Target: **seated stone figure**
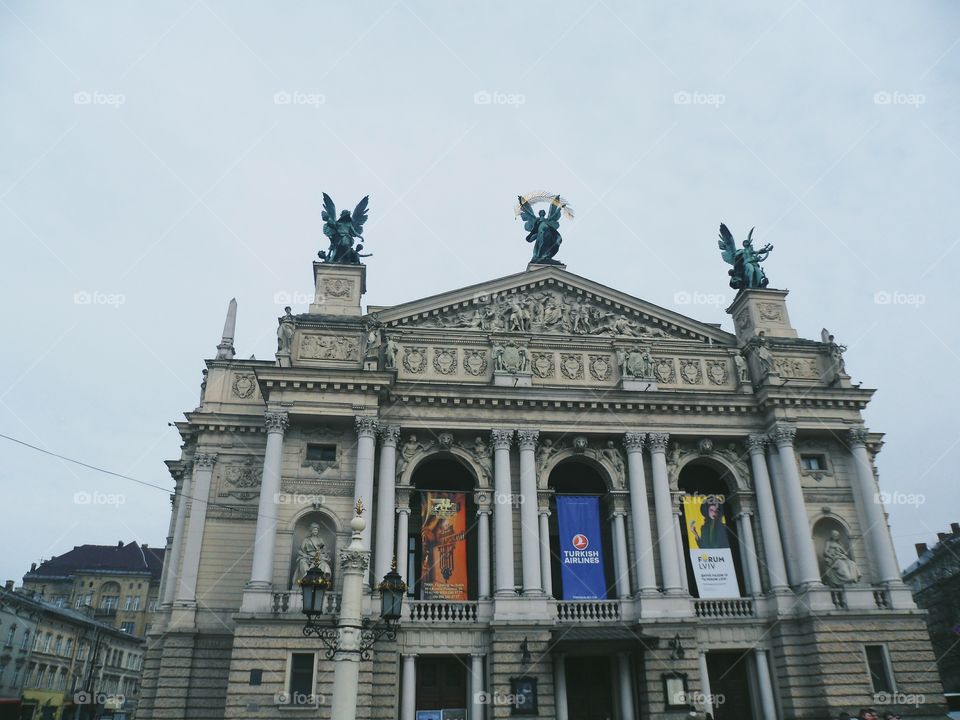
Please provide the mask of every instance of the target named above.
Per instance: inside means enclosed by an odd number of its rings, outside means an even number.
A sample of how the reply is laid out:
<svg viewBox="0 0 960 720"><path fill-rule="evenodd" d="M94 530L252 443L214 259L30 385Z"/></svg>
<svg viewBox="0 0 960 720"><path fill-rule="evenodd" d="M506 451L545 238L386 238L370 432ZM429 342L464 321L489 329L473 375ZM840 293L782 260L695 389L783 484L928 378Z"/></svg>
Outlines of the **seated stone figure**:
<svg viewBox="0 0 960 720"><path fill-rule="evenodd" d="M833 530L825 544L823 554L824 565L823 582L832 587L838 587L859 582L861 578L861 572L856 562L850 556L840 539L840 534L839 530Z"/></svg>
<svg viewBox="0 0 960 720"><path fill-rule="evenodd" d="M313 522L310 526L310 534L305 537L301 544L298 552L296 566L293 577L292 583L295 588L299 582L306 574L309 569L315 565L323 572L325 577L330 581L332 573L332 567L329 553L325 549L325 545L320 536L320 525Z"/></svg>

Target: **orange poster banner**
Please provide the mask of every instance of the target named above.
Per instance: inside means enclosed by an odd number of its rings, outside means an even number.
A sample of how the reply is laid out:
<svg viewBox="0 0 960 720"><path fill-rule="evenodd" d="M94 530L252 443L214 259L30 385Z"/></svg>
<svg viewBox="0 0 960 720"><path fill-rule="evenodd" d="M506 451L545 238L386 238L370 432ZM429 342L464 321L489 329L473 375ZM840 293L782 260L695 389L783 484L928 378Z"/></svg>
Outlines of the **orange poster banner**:
<svg viewBox="0 0 960 720"><path fill-rule="evenodd" d="M466 540L466 494L461 492L429 492L422 493L421 510L421 520L422 560L420 580L422 600L453 600L464 601L468 599L467 553Z"/></svg>

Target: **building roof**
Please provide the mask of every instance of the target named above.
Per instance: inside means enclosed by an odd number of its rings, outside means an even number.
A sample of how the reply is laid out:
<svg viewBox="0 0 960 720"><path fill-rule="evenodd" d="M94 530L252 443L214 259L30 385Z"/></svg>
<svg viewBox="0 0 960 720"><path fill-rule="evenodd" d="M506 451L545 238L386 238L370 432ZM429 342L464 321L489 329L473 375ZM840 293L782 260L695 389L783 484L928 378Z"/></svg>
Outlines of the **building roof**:
<svg viewBox="0 0 960 720"><path fill-rule="evenodd" d="M38 580L46 578L66 577L85 572L104 573L149 573L152 580L159 581L162 570L165 550L137 544L136 540L125 544L121 541L116 545L88 545L75 546L72 550L43 562L24 575L24 580Z"/></svg>
<svg viewBox="0 0 960 720"><path fill-rule="evenodd" d="M37 613L42 613L51 618L96 630L102 633L133 642L141 642L143 638L126 632L102 621L98 620L83 612L55 605L47 601L40 595L21 590L12 591L0 587L0 605L15 605Z"/></svg>

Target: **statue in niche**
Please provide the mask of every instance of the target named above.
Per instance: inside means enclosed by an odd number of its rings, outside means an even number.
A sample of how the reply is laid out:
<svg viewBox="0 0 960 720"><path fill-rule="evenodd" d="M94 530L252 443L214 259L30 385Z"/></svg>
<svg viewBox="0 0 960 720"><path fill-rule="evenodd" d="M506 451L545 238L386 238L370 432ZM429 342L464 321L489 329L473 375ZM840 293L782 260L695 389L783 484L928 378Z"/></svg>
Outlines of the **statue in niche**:
<svg viewBox="0 0 960 720"><path fill-rule="evenodd" d="M316 566L329 582L332 577L332 567L330 555L325 548L325 544L320 537L320 525L315 522L310 525L310 532L301 543L297 556L296 566L293 577L293 585L296 586L310 568Z"/></svg>
<svg viewBox="0 0 960 720"><path fill-rule="evenodd" d="M822 576L824 583L832 587L841 587L848 584L854 584L860 581L862 575L857 563L851 558L848 551L842 542L840 532L834 529L825 543L823 553L823 560L825 569Z"/></svg>
<svg viewBox="0 0 960 720"><path fill-rule="evenodd" d="M767 377L774 367L774 358L770 349L768 341L765 336L765 331L761 330L752 338L748 341L744 350L753 353L757 360L761 377Z"/></svg>
<svg viewBox="0 0 960 720"><path fill-rule="evenodd" d="M396 361L399 350L399 345L394 336L388 336L384 349L384 369L397 369Z"/></svg>
<svg viewBox="0 0 960 720"><path fill-rule="evenodd" d="M324 221L323 231L330 241L328 250L317 253L322 262L342 264L360 264L360 257L369 257L369 254L361 255L362 243L354 247L354 239L362 240L363 226L367 219L368 196L364 197L352 211L342 210L338 219L334 203L328 194L323 193L323 209L321 216Z"/></svg>
<svg viewBox="0 0 960 720"><path fill-rule="evenodd" d="M377 318L373 316L365 322L366 340L366 344L364 358L364 362L379 363L379 355L381 343L381 331L382 325Z"/></svg>
<svg viewBox="0 0 960 720"><path fill-rule="evenodd" d="M738 383L739 387L750 383L748 364L742 353L737 353L734 357L734 361L737 373Z"/></svg>
<svg viewBox="0 0 960 720"><path fill-rule="evenodd" d="M601 449L600 453L610 464L614 468L617 484L621 483L625 477L624 463L621 454L613 440L607 441L605 448Z"/></svg>
<svg viewBox="0 0 960 720"><path fill-rule="evenodd" d="M735 239L725 224L721 223L720 228L720 239L718 243L723 260L734 267L727 272L730 277L729 286L735 290L755 288L765 288L768 284L768 280L760 264L767 259L774 246L769 243L758 250L753 247L752 234L755 229L751 229L746 240L742 244L742 249L737 249Z"/></svg>
<svg viewBox="0 0 960 720"><path fill-rule="evenodd" d="M277 331L278 343L278 353L285 353L289 354L291 351L295 328L295 323L290 306L284 308L285 315L279 319L279 326Z"/></svg>
<svg viewBox="0 0 960 720"><path fill-rule="evenodd" d="M821 332L822 342L826 345L830 361L829 382L832 384L838 383L842 376L846 375L845 361L843 356L847 349L847 346L836 343L834 335L830 334L826 328L823 328Z"/></svg>

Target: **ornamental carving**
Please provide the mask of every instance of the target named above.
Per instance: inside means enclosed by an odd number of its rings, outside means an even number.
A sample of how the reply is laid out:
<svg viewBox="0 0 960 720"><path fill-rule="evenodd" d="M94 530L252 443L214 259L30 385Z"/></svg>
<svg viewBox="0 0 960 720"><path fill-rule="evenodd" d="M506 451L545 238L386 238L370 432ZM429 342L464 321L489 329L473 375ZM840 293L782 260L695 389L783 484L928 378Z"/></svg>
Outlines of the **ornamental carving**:
<svg viewBox="0 0 960 720"><path fill-rule="evenodd" d="M375 436L379 429L379 422L377 418L373 416L355 416L355 428L359 436L367 435L371 435Z"/></svg>
<svg viewBox="0 0 960 720"><path fill-rule="evenodd" d="M647 436L649 446L652 451L664 452L669 444L669 433L649 433Z"/></svg>
<svg viewBox="0 0 960 720"><path fill-rule="evenodd" d="M746 460L746 456L740 447L735 442L720 443L708 438L702 438L697 441L678 439L671 443L667 466L670 468L672 485L676 484L680 470L687 460L698 457L711 457L722 459L727 465L733 469L732 478L734 482L728 482L730 492L734 492L738 488L748 488L750 480L750 470Z"/></svg>
<svg viewBox="0 0 960 720"><path fill-rule="evenodd" d="M426 347L410 346L405 348L402 361L405 368L410 372L416 374L420 374L425 370L427 363Z"/></svg>
<svg viewBox="0 0 960 720"><path fill-rule="evenodd" d="M869 435L869 431L864 427L856 427L849 430L849 444L852 446L866 445Z"/></svg>
<svg viewBox="0 0 960 720"><path fill-rule="evenodd" d="M554 354L551 352L532 352L531 368L534 375L542 379L550 378L554 377L555 371Z"/></svg>
<svg viewBox="0 0 960 720"><path fill-rule="evenodd" d="M781 306L774 303L759 303L757 306L761 318L766 321L770 321L783 322L784 320Z"/></svg>
<svg viewBox="0 0 960 720"><path fill-rule="evenodd" d="M641 451L646 441L646 433L629 431L624 434L624 445L628 451Z"/></svg>
<svg viewBox="0 0 960 720"><path fill-rule="evenodd" d="M604 381L610 378L612 374L611 356L607 355L589 355L589 367L591 376L598 381Z"/></svg>
<svg viewBox="0 0 960 720"><path fill-rule="evenodd" d="M228 465L224 467L220 491L218 495L222 497L234 497L242 501L247 501L259 495L259 487L261 483L262 471L262 460L250 456L241 464Z"/></svg>
<svg viewBox="0 0 960 720"><path fill-rule="evenodd" d="M267 412L264 414L265 420L265 425L267 433L275 432L284 433L288 425L288 414L285 412Z"/></svg>
<svg viewBox="0 0 960 720"><path fill-rule="evenodd" d="M469 375L478 376L485 374L487 367L487 350L465 350L463 362L464 369Z"/></svg>
<svg viewBox="0 0 960 720"><path fill-rule="evenodd" d="M433 364L434 368L439 374L448 375L455 373L457 368L457 350L454 348L435 348Z"/></svg>
<svg viewBox="0 0 960 720"><path fill-rule="evenodd" d="M369 552L361 550L349 550L345 549L340 551L340 566L343 571L352 570L364 571L368 568L369 562Z"/></svg>
<svg viewBox="0 0 960 720"><path fill-rule="evenodd" d="M715 385L723 385L727 383L729 379L729 370L727 362L723 360L707 360L707 377L710 382Z"/></svg>
<svg viewBox="0 0 960 720"><path fill-rule="evenodd" d="M748 308L744 308L735 318L735 323L738 330L743 331L750 325L750 320Z"/></svg>
<svg viewBox="0 0 960 720"><path fill-rule="evenodd" d="M631 378L652 379L654 375L654 362L652 357L648 348L639 346L630 348L617 350L621 376L625 378Z"/></svg>
<svg viewBox="0 0 960 720"><path fill-rule="evenodd" d="M574 380L583 378L583 365L582 356L578 354L561 354L560 359L560 366L562 374L569 379Z"/></svg>
<svg viewBox="0 0 960 720"><path fill-rule="evenodd" d="M382 444L385 446L396 446L400 435L400 427L395 425L382 427L380 430Z"/></svg>
<svg viewBox="0 0 960 720"><path fill-rule="evenodd" d="M306 359L336 360L359 361L360 357L360 344L359 339L354 337L308 334L304 334L301 338L300 344L299 357Z"/></svg>
<svg viewBox="0 0 960 720"><path fill-rule="evenodd" d="M212 470L217 460L217 453L200 453L196 453L193 458L193 462L196 469L201 470Z"/></svg>
<svg viewBox="0 0 960 720"><path fill-rule="evenodd" d="M687 384L702 384L703 378L702 366L699 360L693 359L680 359L681 369L680 373L683 382Z"/></svg>
<svg viewBox="0 0 960 720"><path fill-rule="evenodd" d="M515 430L495 429L491 431L491 437L493 444L496 449L508 449L512 443Z"/></svg>
<svg viewBox="0 0 960 720"><path fill-rule="evenodd" d="M254 393L256 389L256 381L253 374L235 374L232 385L232 391L235 396L239 398L244 399L251 397Z"/></svg>
<svg viewBox="0 0 960 720"><path fill-rule="evenodd" d="M655 361L654 370L654 374L658 382L664 384L674 383L676 380L676 371L674 362L672 358L660 358Z"/></svg>
<svg viewBox="0 0 960 720"><path fill-rule="evenodd" d="M777 423L769 434L770 438L779 446L785 446L793 444L796 433L796 428L785 424Z"/></svg>
<svg viewBox="0 0 960 720"><path fill-rule="evenodd" d="M332 298L345 298L351 296L353 289L353 281L348 279L332 278L327 278L323 280L322 288L323 294Z"/></svg>
<svg viewBox="0 0 960 720"><path fill-rule="evenodd" d="M815 358L792 358L782 357L774 359L774 371L782 377L788 378L807 379L815 380L820 379L820 375L818 365Z"/></svg>
<svg viewBox="0 0 960 720"><path fill-rule="evenodd" d="M520 448L535 448L536 446L540 431L531 429L518 429L517 432L518 444Z"/></svg>
<svg viewBox="0 0 960 720"><path fill-rule="evenodd" d="M499 372L518 373L528 371L528 361L527 348L512 341L505 343L498 343L493 346L493 356L495 364L495 370Z"/></svg>

